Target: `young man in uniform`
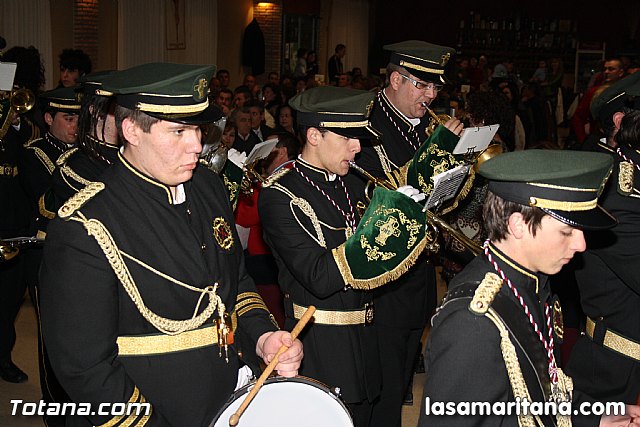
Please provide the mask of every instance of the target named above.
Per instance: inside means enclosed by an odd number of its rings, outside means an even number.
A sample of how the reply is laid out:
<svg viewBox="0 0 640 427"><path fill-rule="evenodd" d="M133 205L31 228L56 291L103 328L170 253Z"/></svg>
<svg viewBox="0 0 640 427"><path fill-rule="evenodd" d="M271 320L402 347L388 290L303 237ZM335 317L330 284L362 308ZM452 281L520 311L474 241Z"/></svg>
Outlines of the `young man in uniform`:
<svg viewBox="0 0 640 427"><path fill-rule="evenodd" d="M599 143L598 148L609 153L613 157L615 165L612 175L600 199L603 206L617 218L618 224L609 231L587 234L588 246L576 271L576 276L583 311L586 316L584 332L573 348L567 369L577 387L601 401L620 401L635 404L640 396L640 272L638 225L640 221L640 74L636 73L615 83L599 95L591 109L607 131L608 138L605 143Z"/></svg>
<svg viewBox="0 0 640 427"><path fill-rule="evenodd" d="M360 155L356 162L375 177L385 179L409 162L427 137L425 132L430 120L427 109L443 86L445 66L455 51L451 48L420 41L408 41L385 46L385 50L391 51L390 61L387 67L387 86L377 94L371 117L372 126L383 134L380 138L363 145ZM376 317L375 327L384 346L380 354L383 370L383 384L381 396L374 408L374 427L391 427L400 425L402 402L414 372L414 364L423 331L436 304L436 285L435 270L424 255L412 269L394 284L375 291ZM445 126L456 135L462 131L462 124L453 118Z"/></svg>
<svg viewBox="0 0 640 427"><path fill-rule="evenodd" d="M583 229L603 229L613 226L617 221L596 202L611 170L612 160L607 154L548 150L526 150L497 156L480 166L480 173L490 181L483 214L488 236L482 252L453 279L443 303L434 317L426 353L427 377L419 426L457 425L464 426L571 425L566 413L556 415L551 411L524 412L524 406L506 408L515 402L573 402L572 414L576 425L598 425L598 416L583 417L578 414L579 402L590 402L591 398L582 393L562 371L556 358L556 345L562 334L561 308L557 299L551 294L548 277L559 272L574 256L586 248ZM492 408L483 413L467 414L452 413L444 415L434 409L441 405L456 405L462 402L484 402ZM600 426L634 425L631 418L640 416L640 407L628 407L628 415L617 418L601 418ZM497 407L495 403L504 405L504 411Z"/></svg>
<svg viewBox="0 0 640 427"><path fill-rule="evenodd" d="M349 173L351 162L360 150L360 139L369 138L377 133L370 126L368 117L375 94L358 90L325 86L310 89L292 99L290 105L296 110L303 140L302 152L291 168L275 173L263 188L259 200L259 211L267 243L271 248L278 265L280 286L285 295L285 328L290 329L308 305L317 306L314 322L302 338L305 345L305 359L300 372L333 387L339 387L343 399L351 411L355 426L368 426L371 419L372 404L379 395L381 383L378 340L371 323L375 324L372 290L395 279L412 265L424 246L424 215L419 204L397 192L377 188L369 207L365 211L364 185L360 178ZM418 197L417 189L403 188L408 193ZM388 199L381 202L377 196L384 193Z"/></svg>
<svg viewBox="0 0 640 427"><path fill-rule="evenodd" d="M277 330L246 272L228 198L219 177L197 162L202 148L200 125L218 120L222 113L208 103L208 86L214 66L153 63L131 68L103 81L103 89L116 94L116 125L123 147L116 162L97 181L88 185L60 207L58 218L50 223L41 272L43 333L56 374L73 401L91 403L93 409L103 403L150 402L150 413L115 416L97 413L69 418L66 425L208 425L236 387L239 377L239 345L247 358L253 352L267 364L283 344L291 347L281 355L276 369L282 375L295 376L303 354L300 341L293 342L289 333Z"/></svg>

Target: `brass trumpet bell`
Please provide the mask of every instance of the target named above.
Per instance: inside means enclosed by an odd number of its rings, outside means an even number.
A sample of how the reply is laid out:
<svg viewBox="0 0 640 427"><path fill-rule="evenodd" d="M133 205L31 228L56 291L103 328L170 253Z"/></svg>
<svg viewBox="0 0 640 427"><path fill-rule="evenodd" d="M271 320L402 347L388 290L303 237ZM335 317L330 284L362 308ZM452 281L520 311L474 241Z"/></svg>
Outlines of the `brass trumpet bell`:
<svg viewBox="0 0 640 427"><path fill-rule="evenodd" d="M488 160L504 152L502 145L497 143L492 143L478 154L474 162L473 168L474 172L478 172L481 165Z"/></svg>
<svg viewBox="0 0 640 427"><path fill-rule="evenodd" d="M8 261L12 259L19 254L19 249L16 247L2 243L0 243L0 262L4 262Z"/></svg>

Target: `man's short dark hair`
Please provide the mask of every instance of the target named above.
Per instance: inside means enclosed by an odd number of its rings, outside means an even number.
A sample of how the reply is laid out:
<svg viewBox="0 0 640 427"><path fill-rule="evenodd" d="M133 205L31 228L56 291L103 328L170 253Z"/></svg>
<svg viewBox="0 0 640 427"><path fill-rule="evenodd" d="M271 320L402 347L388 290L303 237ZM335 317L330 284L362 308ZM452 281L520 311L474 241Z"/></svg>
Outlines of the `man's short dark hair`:
<svg viewBox="0 0 640 427"><path fill-rule="evenodd" d="M248 99L250 99L253 97L252 94L251 90L245 85L240 85L234 89L234 95L240 93L244 93L246 94Z"/></svg>
<svg viewBox="0 0 640 427"><path fill-rule="evenodd" d="M226 69L221 69L216 72L216 78L218 78L221 76L219 75L225 74L230 75L229 71Z"/></svg>
<svg viewBox="0 0 640 427"><path fill-rule="evenodd" d="M289 160L293 160L299 155L300 151L300 141L293 135L288 132L282 132L275 134L278 138L278 142L276 145L277 148L285 147L287 151L287 156Z"/></svg>
<svg viewBox="0 0 640 427"><path fill-rule="evenodd" d="M246 103L245 101L244 107L251 108L251 107L255 107L259 108L260 112L264 112L265 108L264 104L262 101L255 99L249 99Z"/></svg>
<svg viewBox="0 0 640 427"><path fill-rule="evenodd" d="M88 55L79 49L64 49L59 56L59 64L61 69L76 70L82 75L90 73L92 69L92 64L90 59Z"/></svg>
<svg viewBox="0 0 640 427"><path fill-rule="evenodd" d="M508 222L512 213L521 213L533 236L535 236L537 229L541 227L542 218L547 214L539 208L527 206L514 202L506 200L488 190L483 209L483 217L486 231L490 240L497 242L504 240L509 233L508 228Z"/></svg>
<svg viewBox="0 0 640 427"><path fill-rule="evenodd" d="M640 110L632 110L624 115L621 121L619 130L614 137L614 140L620 145L628 146L634 149L640 148Z"/></svg>
<svg viewBox="0 0 640 427"><path fill-rule="evenodd" d="M122 127L122 123L125 118L129 118L133 122L139 126L145 133L149 133L152 125L160 121L160 119L152 117L141 111L127 108L119 105L116 105L114 113L115 119L115 123L120 141L124 144L128 142L123 134Z"/></svg>
<svg viewBox="0 0 640 427"><path fill-rule="evenodd" d="M342 50L346 48L347 47L343 44L337 44L335 48L335 53L338 53Z"/></svg>

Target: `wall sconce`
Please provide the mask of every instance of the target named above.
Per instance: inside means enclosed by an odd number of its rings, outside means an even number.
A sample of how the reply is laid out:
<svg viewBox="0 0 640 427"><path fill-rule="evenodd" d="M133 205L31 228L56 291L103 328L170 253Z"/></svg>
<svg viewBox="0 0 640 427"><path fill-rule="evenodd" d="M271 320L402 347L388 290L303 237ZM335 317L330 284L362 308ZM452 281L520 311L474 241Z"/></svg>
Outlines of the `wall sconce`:
<svg viewBox="0 0 640 427"><path fill-rule="evenodd" d="M257 6L260 7L267 7L272 6L277 2L272 1L269 1L265 2L258 2Z"/></svg>

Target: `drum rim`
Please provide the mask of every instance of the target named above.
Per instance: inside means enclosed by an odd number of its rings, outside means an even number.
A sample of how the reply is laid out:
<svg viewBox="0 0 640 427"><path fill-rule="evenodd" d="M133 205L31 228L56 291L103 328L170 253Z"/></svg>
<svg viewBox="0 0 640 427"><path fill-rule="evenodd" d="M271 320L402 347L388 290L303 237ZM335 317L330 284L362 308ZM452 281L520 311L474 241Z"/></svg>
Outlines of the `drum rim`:
<svg viewBox="0 0 640 427"><path fill-rule="evenodd" d="M338 395L337 397L328 385L314 378L299 375L294 377L274 376L267 378L264 382L263 386L270 384L277 383L297 382L309 385L326 392L330 396L338 403L339 403L352 422L353 422L353 418L349 409ZM227 408L241 396L248 393L249 388L256 384L257 379L234 391L234 392L220 409L209 425L209 427L213 427Z"/></svg>

